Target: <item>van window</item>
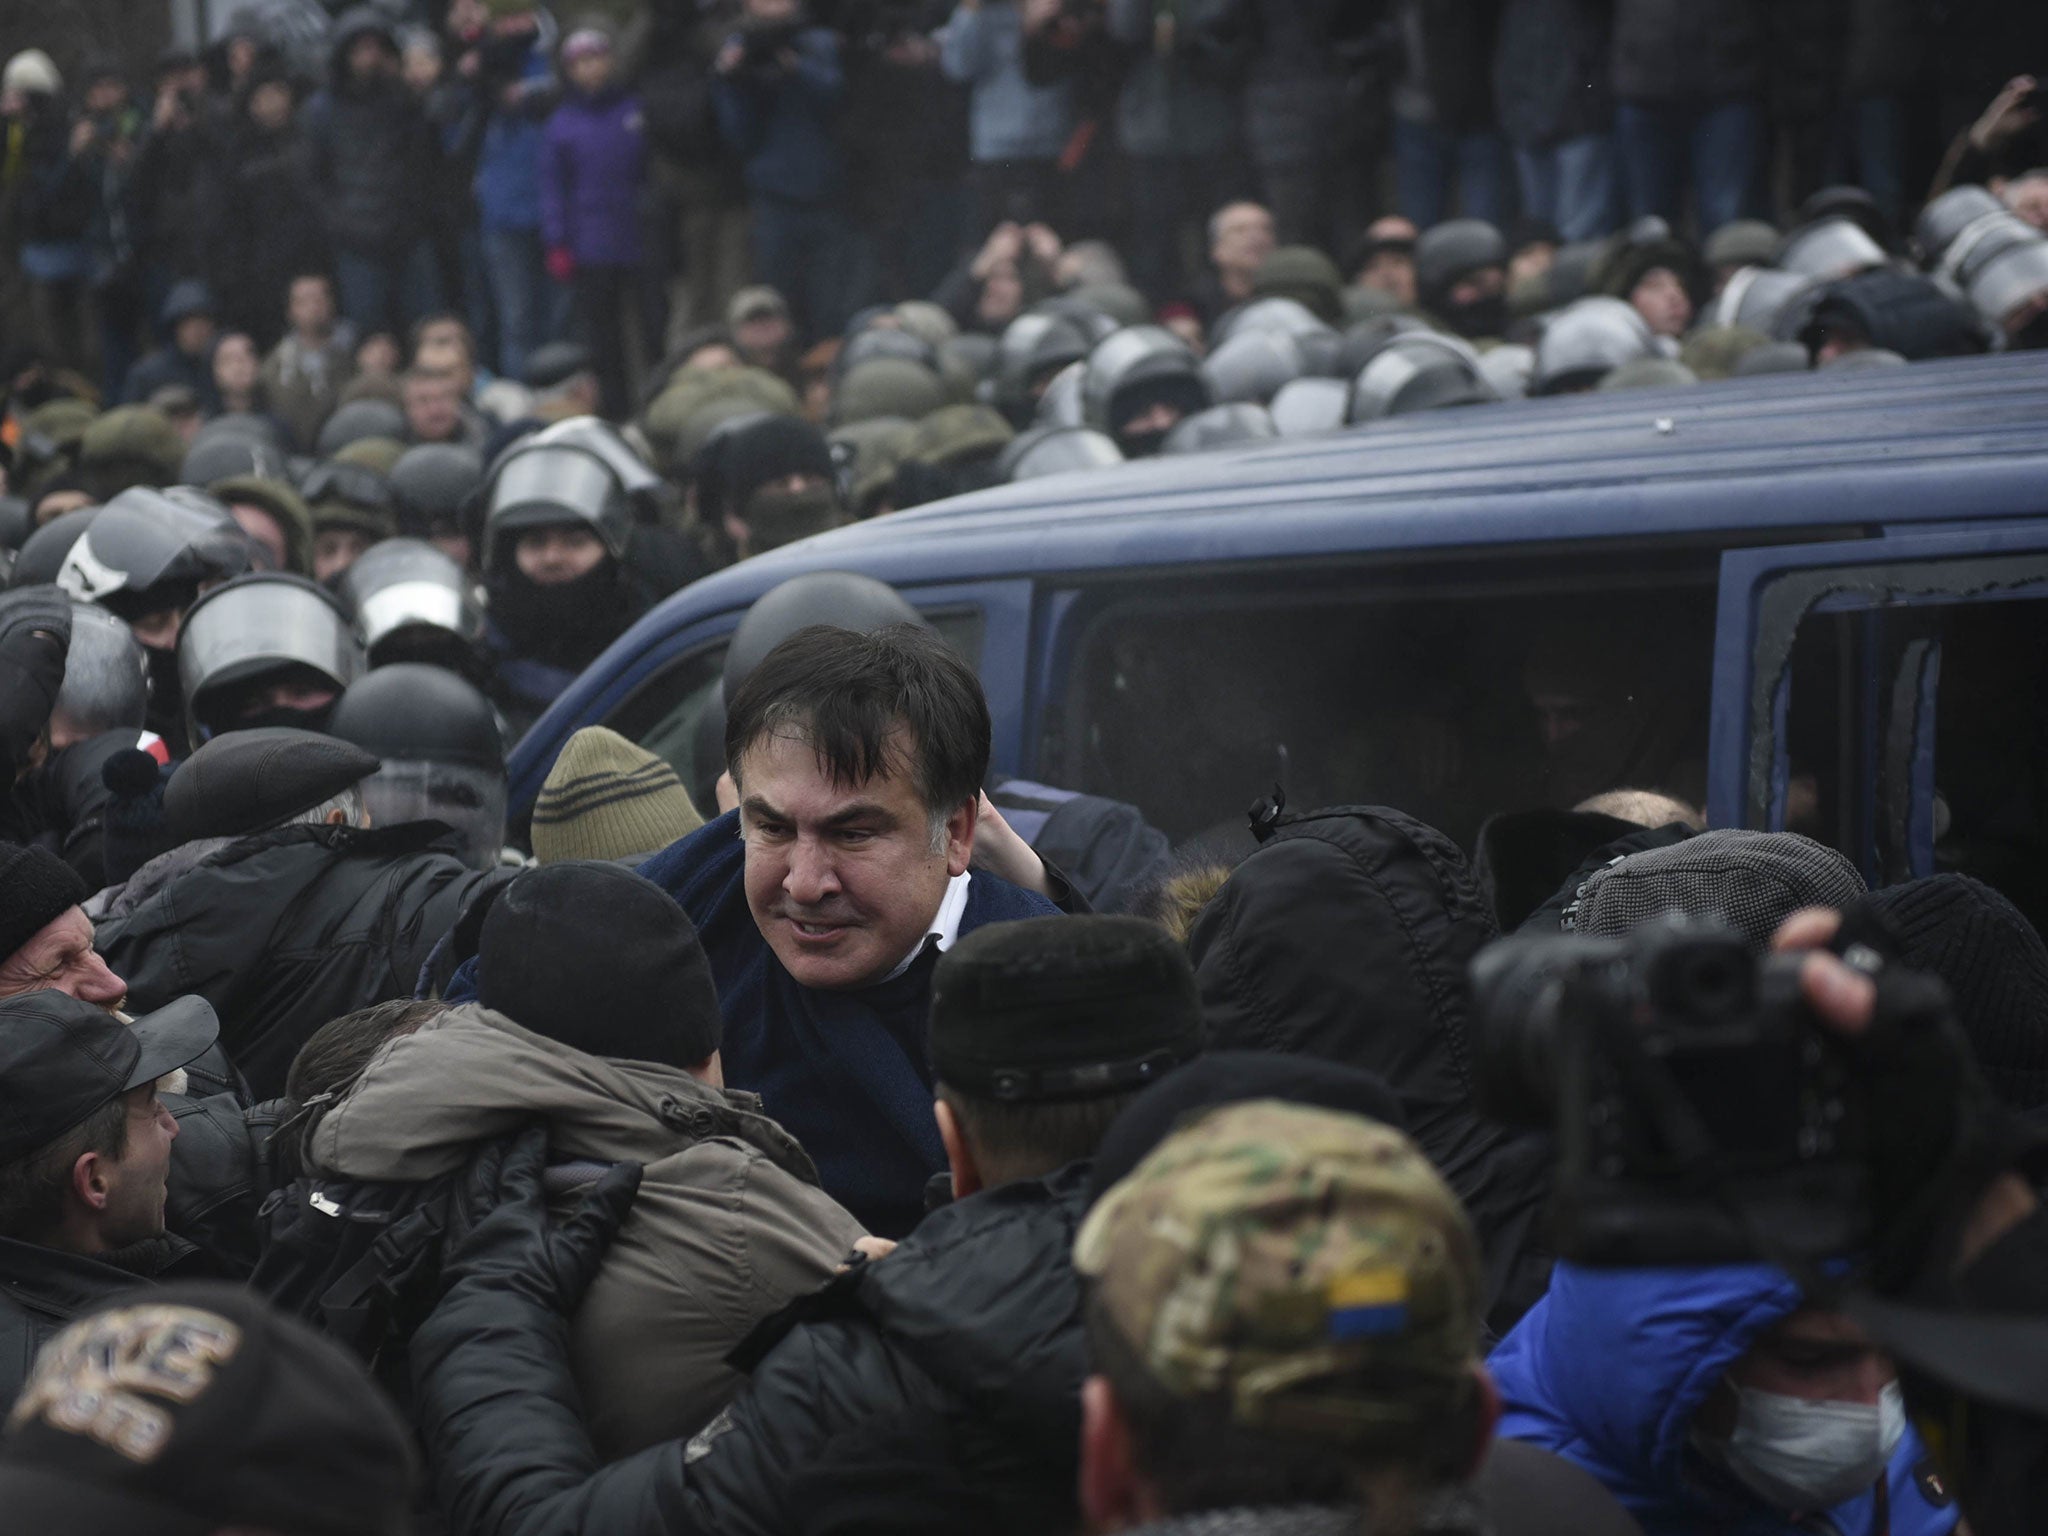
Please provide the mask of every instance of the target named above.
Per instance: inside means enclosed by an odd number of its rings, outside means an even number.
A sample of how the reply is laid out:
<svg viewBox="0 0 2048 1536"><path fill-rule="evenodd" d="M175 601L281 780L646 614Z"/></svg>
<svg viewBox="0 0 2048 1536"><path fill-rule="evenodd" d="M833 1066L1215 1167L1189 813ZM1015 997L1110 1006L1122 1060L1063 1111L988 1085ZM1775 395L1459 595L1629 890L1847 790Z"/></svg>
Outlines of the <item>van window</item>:
<svg viewBox="0 0 2048 1536"><path fill-rule="evenodd" d="M1811 611L1801 618L1790 653L1784 731L1784 825L1840 849L1881 884L1944 870L1971 874L2003 890L2039 926L2048 921L2048 599L2007 598L1843 611Z"/></svg>
<svg viewBox="0 0 2048 1536"><path fill-rule="evenodd" d="M1379 802L1412 812L1467 845L1489 813L1547 804L1567 808L1599 792L1622 787L1660 789L1696 806L1703 795L1714 606L1712 569L1667 558L1664 570L1644 561L1602 569L1589 557L1561 570L1532 561L1470 573L1363 573L1165 582L1108 593L1081 622L1060 733L1046 754L1072 787L1134 801L1178 844L1211 832L1227 839L1244 828L1247 805L1281 783L1292 806Z"/></svg>
<svg viewBox="0 0 2048 1536"><path fill-rule="evenodd" d="M695 798L706 793L723 769L722 733L698 740L700 723L721 679L730 636L724 637L682 655L655 672L602 722L668 762ZM952 608L926 615L936 631L968 664L978 666L985 621L980 608ZM712 809L708 800L698 808L708 814ZM708 760L698 763L700 747Z"/></svg>

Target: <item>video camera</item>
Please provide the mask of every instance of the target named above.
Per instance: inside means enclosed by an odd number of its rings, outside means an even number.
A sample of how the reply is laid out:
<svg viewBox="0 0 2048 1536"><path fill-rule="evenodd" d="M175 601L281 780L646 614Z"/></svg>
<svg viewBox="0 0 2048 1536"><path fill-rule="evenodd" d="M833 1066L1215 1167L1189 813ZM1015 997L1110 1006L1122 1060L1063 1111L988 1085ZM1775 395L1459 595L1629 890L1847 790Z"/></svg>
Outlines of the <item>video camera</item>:
<svg viewBox="0 0 2048 1536"><path fill-rule="evenodd" d="M1863 1151L1869 1119L1835 1038L1820 1031L1800 997L1797 956L1754 957L1737 931L1719 923L1672 917L1619 939L1556 936L1509 938L1484 949L1471 964L1480 1103L1501 1121L1551 1130L1557 1148L1556 1233L1561 1254L1589 1265L1815 1260L1856 1250L1869 1238Z"/></svg>

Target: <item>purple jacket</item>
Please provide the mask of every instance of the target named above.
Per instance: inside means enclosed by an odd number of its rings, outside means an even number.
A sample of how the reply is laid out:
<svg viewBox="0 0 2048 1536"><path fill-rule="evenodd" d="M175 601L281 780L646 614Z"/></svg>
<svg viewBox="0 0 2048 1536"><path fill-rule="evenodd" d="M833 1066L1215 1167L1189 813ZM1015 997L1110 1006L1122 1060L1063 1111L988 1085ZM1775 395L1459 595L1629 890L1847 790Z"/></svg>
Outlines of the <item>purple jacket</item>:
<svg viewBox="0 0 2048 1536"><path fill-rule="evenodd" d="M548 248L566 247L581 265L618 266L638 264L642 256L639 199L646 161L644 122L638 97L618 91L593 99L572 92L547 121L541 160L541 212L543 240Z"/></svg>

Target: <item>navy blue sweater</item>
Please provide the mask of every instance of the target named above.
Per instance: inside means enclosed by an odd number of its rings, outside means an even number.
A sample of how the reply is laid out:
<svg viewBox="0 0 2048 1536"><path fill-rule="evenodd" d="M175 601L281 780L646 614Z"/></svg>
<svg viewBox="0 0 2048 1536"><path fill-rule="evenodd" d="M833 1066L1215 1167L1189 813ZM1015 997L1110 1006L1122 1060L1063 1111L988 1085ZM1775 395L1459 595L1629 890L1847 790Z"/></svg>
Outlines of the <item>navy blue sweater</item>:
<svg viewBox="0 0 2048 1536"><path fill-rule="evenodd" d="M779 963L753 920L744 893L744 854L736 813L727 813L649 860L639 871L673 895L694 922L709 959L726 1021L721 1055L728 1084L761 1094L767 1112L800 1140L818 1167L823 1187L876 1234L900 1238L919 1220L927 1179L948 1166L932 1115L932 1083L925 1044L935 952L928 949L902 976L870 988L827 992L799 985ZM960 935L990 923L1055 914L1057 909L1043 898L978 871L971 879Z"/></svg>

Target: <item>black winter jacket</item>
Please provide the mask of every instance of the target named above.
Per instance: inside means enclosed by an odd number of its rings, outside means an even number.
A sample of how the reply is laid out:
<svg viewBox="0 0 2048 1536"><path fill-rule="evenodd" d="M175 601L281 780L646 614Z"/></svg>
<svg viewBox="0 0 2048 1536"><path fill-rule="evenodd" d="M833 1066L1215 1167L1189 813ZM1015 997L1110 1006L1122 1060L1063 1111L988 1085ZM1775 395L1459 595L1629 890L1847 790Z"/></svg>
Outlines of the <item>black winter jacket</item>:
<svg viewBox="0 0 2048 1536"><path fill-rule="evenodd" d="M320 1024L378 1002L411 996L426 956L477 893L511 877L510 870L472 871L455 855L452 834L439 822L417 822L367 831L335 826L288 826L229 841L122 913L100 924L94 943L111 968L128 982L131 1009L144 1013L186 993L206 997L222 1020L222 1044L259 1099L277 1096L296 1051Z"/></svg>
<svg viewBox="0 0 2048 1536"><path fill-rule="evenodd" d="M399 257L429 233L436 212L435 199L441 188L439 146L430 123L406 86L393 76L365 86L348 79L346 61L351 45L366 32L390 30L374 13L362 8L343 18L332 40L330 84L307 103L302 113L310 166L309 191L325 216L329 239L342 250L389 258Z"/></svg>
<svg viewBox="0 0 2048 1536"><path fill-rule="evenodd" d="M1547 1287L1550 1257L1538 1234L1549 1187L1550 1152L1546 1138L1516 1134L1482 1117L1476 1107L1466 974L1470 959L1499 932L1461 852L1446 836L1402 813L1378 807L1349 806L1283 816L1199 916L1189 939L1211 1048L1280 1051L1323 1057L1378 1074L1400 1097L1408 1131L1464 1203L1486 1252L1490 1329L1503 1335Z"/></svg>
<svg viewBox="0 0 2048 1536"><path fill-rule="evenodd" d="M1529 149L1546 148L1574 138L1608 132L1612 122L1609 49L1610 8L1600 0L1504 0L1492 67L1500 126L1512 144Z"/></svg>
<svg viewBox="0 0 2048 1536"><path fill-rule="evenodd" d="M412 1353L420 1421L453 1527L477 1536L644 1536L699 1531L726 1536L784 1536L802 1523L791 1479L835 1447L903 1425L946 1425L947 1434L926 1436L934 1481L976 1488L1017 1532L1065 1530L1074 1526L1081 1384L1088 1370L1070 1249L1085 1206L1089 1168L1082 1162L1045 1179L1004 1184L932 1213L888 1259L858 1266L763 1328L773 1341L741 1394L690 1442L672 1441L601 1469L574 1405L564 1321L505 1291L458 1289L413 1336Z"/></svg>
<svg viewBox="0 0 2048 1536"><path fill-rule="evenodd" d="M97 1307L105 1300L146 1283L148 1276L143 1271L0 1237L0 1401L11 1402L17 1397L43 1344L79 1316Z"/></svg>
<svg viewBox="0 0 2048 1536"><path fill-rule="evenodd" d="M1758 96L1764 88L1764 15L1760 0L1617 0L1613 36L1613 91L1619 100L1656 105L1689 105Z"/></svg>

